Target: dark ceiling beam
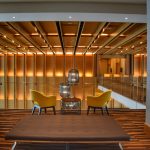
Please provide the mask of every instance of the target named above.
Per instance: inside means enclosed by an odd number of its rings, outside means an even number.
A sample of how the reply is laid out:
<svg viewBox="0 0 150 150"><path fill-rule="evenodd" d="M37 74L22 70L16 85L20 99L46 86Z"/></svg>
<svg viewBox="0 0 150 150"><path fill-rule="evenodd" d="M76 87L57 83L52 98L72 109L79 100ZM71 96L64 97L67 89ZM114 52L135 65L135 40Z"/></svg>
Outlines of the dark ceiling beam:
<svg viewBox="0 0 150 150"><path fill-rule="evenodd" d="M100 35L103 31L104 28L107 28L110 23L105 22L104 24L104 22L100 24L96 32L96 34L95 32L93 37L94 38L92 38L90 43L84 53L85 54L90 48L94 42L95 41L97 40Z"/></svg>
<svg viewBox="0 0 150 150"><path fill-rule="evenodd" d="M78 30L76 38L74 50L73 54L74 54L75 56L76 52L78 46L79 40L81 36L82 31L84 26L84 22L80 22L78 28Z"/></svg>
<svg viewBox="0 0 150 150"><path fill-rule="evenodd" d="M117 32L116 30L114 34L116 35L114 36L110 36L108 40L105 41L102 45L102 47L101 47L93 53L103 54L101 53L103 53L103 49L105 46L110 44L115 40L122 34L134 25L135 24L128 23L123 24L118 30L117 28Z"/></svg>
<svg viewBox="0 0 150 150"><path fill-rule="evenodd" d="M119 42L112 48L104 53L105 54L111 54L117 51L118 47L119 47L127 43L135 38L139 35L144 34L142 33L146 32L146 28L147 30L146 25L142 25L144 26L142 27L135 32L125 38Z"/></svg>
<svg viewBox="0 0 150 150"><path fill-rule="evenodd" d="M49 48L53 53L54 54L55 54L53 50L51 45L50 44L48 39L45 33L44 32L44 31L39 22L32 22L33 26L37 28L38 30L38 31L46 42Z"/></svg>
<svg viewBox="0 0 150 150"><path fill-rule="evenodd" d="M26 31L20 26L16 23L14 22L9 23L11 22L7 22L7 24L11 27L17 32L21 35L35 47L42 53L44 54L44 53L41 49L39 45L34 41L33 40L29 35L30 34L26 33Z"/></svg>
<svg viewBox="0 0 150 150"><path fill-rule="evenodd" d="M59 37L62 49L64 55L65 55L65 51L64 47L63 36L60 22L58 21L57 20L56 24Z"/></svg>

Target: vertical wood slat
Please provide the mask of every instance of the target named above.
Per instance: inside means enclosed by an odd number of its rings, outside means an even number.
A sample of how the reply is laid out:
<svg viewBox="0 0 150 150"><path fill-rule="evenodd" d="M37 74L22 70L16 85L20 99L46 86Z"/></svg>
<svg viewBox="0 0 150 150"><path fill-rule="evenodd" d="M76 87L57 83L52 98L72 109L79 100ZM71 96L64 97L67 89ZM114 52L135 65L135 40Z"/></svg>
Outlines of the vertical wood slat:
<svg viewBox="0 0 150 150"><path fill-rule="evenodd" d="M23 72L24 76L24 78L23 76L24 80L24 109L26 109L26 99L27 101L26 92L26 54L24 54L24 60L23 58L24 62L23 64L24 66L24 74Z"/></svg>
<svg viewBox="0 0 150 150"><path fill-rule="evenodd" d="M16 91L16 83L17 85L16 80L16 72L17 66L16 62L18 61L16 61L17 57L15 53L14 56L14 84L13 82L14 86L14 104L15 110L17 108L17 104Z"/></svg>
<svg viewBox="0 0 150 150"><path fill-rule="evenodd" d="M4 54L4 96L5 100L4 101L5 105L5 109L8 109L8 102L7 89L7 54Z"/></svg>

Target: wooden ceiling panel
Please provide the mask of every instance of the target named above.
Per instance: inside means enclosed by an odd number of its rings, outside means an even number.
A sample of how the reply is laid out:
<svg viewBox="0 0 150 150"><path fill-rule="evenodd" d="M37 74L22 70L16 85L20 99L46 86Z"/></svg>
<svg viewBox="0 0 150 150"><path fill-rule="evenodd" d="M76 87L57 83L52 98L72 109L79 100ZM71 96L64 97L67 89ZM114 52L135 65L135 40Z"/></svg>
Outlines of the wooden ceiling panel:
<svg viewBox="0 0 150 150"><path fill-rule="evenodd" d="M54 52L61 52L62 54L62 48L59 48L53 47Z"/></svg>
<svg viewBox="0 0 150 150"><path fill-rule="evenodd" d="M76 38L75 36L65 36L63 37L64 43L65 48L67 46L75 46L75 42Z"/></svg>
<svg viewBox="0 0 150 150"><path fill-rule="evenodd" d="M84 53L87 49L88 48L84 48L78 47L76 51L78 53Z"/></svg>
<svg viewBox="0 0 150 150"><path fill-rule="evenodd" d="M134 26L130 28L125 32L124 31L123 35L128 36L133 33L140 29L141 28L145 26L146 26L146 24L138 23L140 24L135 24Z"/></svg>
<svg viewBox="0 0 150 150"><path fill-rule="evenodd" d="M68 34L77 34L79 22L61 22L61 27L63 35Z"/></svg>
<svg viewBox="0 0 150 150"><path fill-rule="evenodd" d="M48 39L51 46L60 46L61 45L60 40L58 36L47 36Z"/></svg>
<svg viewBox="0 0 150 150"><path fill-rule="evenodd" d="M0 23L0 33L6 34L9 35L9 34L13 35L17 33L15 30L14 30L9 26L5 23Z"/></svg>
<svg viewBox="0 0 150 150"><path fill-rule="evenodd" d="M119 28L124 24L122 23L109 23L109 25L105 28L103 30L103 34L106 34L111 35L112 34Z"/></svg>
<svg viewBox="0 0 150 150"><path fill-rule="evenodd" d="M99 22L85 22L84 27L82 33L83 34L94 34L97 30L100 24Z"/></svg>
<svg viewBox="0 0 150 150"><path fill-rule="evenodd" d="M74 49L75 48L70 48L72 47L68 48L65 48L65 52L68 53L66 52L73 53Z"/></svg>
<svg viewBox="0 0 150 150"><path fill-rule="evenodd" d="M79 42L79 44L77 45L82 46L88 46L90 42L92 37L90 36L81 36Z"/></svg>
<svg viewBox="0 0 150 150"><path fill-rule="evenodd" d="M47 45L45 42L44 38L43 40L39 35L37 36L31 36L34 41L40 46L45 45Z"/></svg>
<svg viewBox="0 0 150 150"><path fill-rule="evenodd" d="M17 39L19 41L21 46L30 46L32 44L23 37L19 35L15 35L17 36L14 36L16 40Z"/></svg>
<svg viewBox="0 0 150 150"><path fill-rule="evenodd" d="M37 28L34 27L31 22L19 22L19 24L18 22L19 26L21 26L28 34L37 33Z"/></svg>
<svg viewBox="0 0 150 150"><path fill-rule="evenodd" d="M97 40L96 39L94 44L93 42L93 46L100 46L110 37L108 36L100 36Z"/></svg>
<svg viewBox="0 0 150 150"><path fill-rule="evenodd" d="M123 36L119 36L119 37L109 44L107 45L109 46L113 46L117 43L118 43L124 39L124 37Z"/></svg>
<svg viewBox="0 0 150 150"><path fill-rule="evenodd" d="M40 22L41 27L42 27L46 34L50 33L51 34L58 34L57 31L56 23L55 22L45 21L44 22Z"/></svg>

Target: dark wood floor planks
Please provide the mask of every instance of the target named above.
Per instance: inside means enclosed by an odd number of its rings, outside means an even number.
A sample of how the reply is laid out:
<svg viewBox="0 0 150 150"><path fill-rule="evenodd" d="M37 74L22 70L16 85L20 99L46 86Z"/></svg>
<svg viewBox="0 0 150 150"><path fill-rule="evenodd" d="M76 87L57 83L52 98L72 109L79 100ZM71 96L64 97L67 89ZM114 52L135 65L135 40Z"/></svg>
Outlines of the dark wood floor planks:
<svg viewBox="0 0 150 150"><path fill-rule="evenodd" d="M150 137L147 136L144 131L145 113L145 111L143 110L135 110L123 109L119 109L117 110L111 110L110 113L113 118L118 121L124 130L131 136L131 140L128 142L122 142L122 143L124 150L150 150ZM26 115L31 115L31 111L29 110L0 110L0 150L6 150L10 149L13 143L13 141L6 141L4 137L7 132L22 118ZM95 113L97 114L90 113L90 115L101 115L101 113L99 111ZM60 115L60 112L57 112L57 115ZM52 113L48 113L48 115L53 115ZM85 115L86 112L83 112L81 113Z"/></svg>

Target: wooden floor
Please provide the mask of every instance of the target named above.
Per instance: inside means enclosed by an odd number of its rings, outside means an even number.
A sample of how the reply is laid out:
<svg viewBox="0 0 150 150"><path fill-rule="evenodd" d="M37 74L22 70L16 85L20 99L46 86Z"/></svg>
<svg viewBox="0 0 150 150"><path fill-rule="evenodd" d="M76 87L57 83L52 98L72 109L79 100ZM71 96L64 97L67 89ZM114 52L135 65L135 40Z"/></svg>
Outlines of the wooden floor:
<svg viewBox="0 0 150 150"><path fill-rule="evenodd" d="M110 112L111 114L114 118L116 120L120 123L123 129L131 136L131 140L128 142L124 142L122 143L124 150L150 150L150 137L147 136L144 132L145 110L134 110L124 109L120 109L118 110L111 110ZM30 110L0 110L0 150L6 150L10 149L13 143L13 141L6 141L4 137L5 135L17 122L18 121L26 115L32 114ZM97 114L90 113L90 115L101 115L99 111L95 113ZM53 115L53 113L49 111L47 115ZM60 115L60 112L57 112L57 115ZM86 112L82 112L83 115Z"/></svg>

